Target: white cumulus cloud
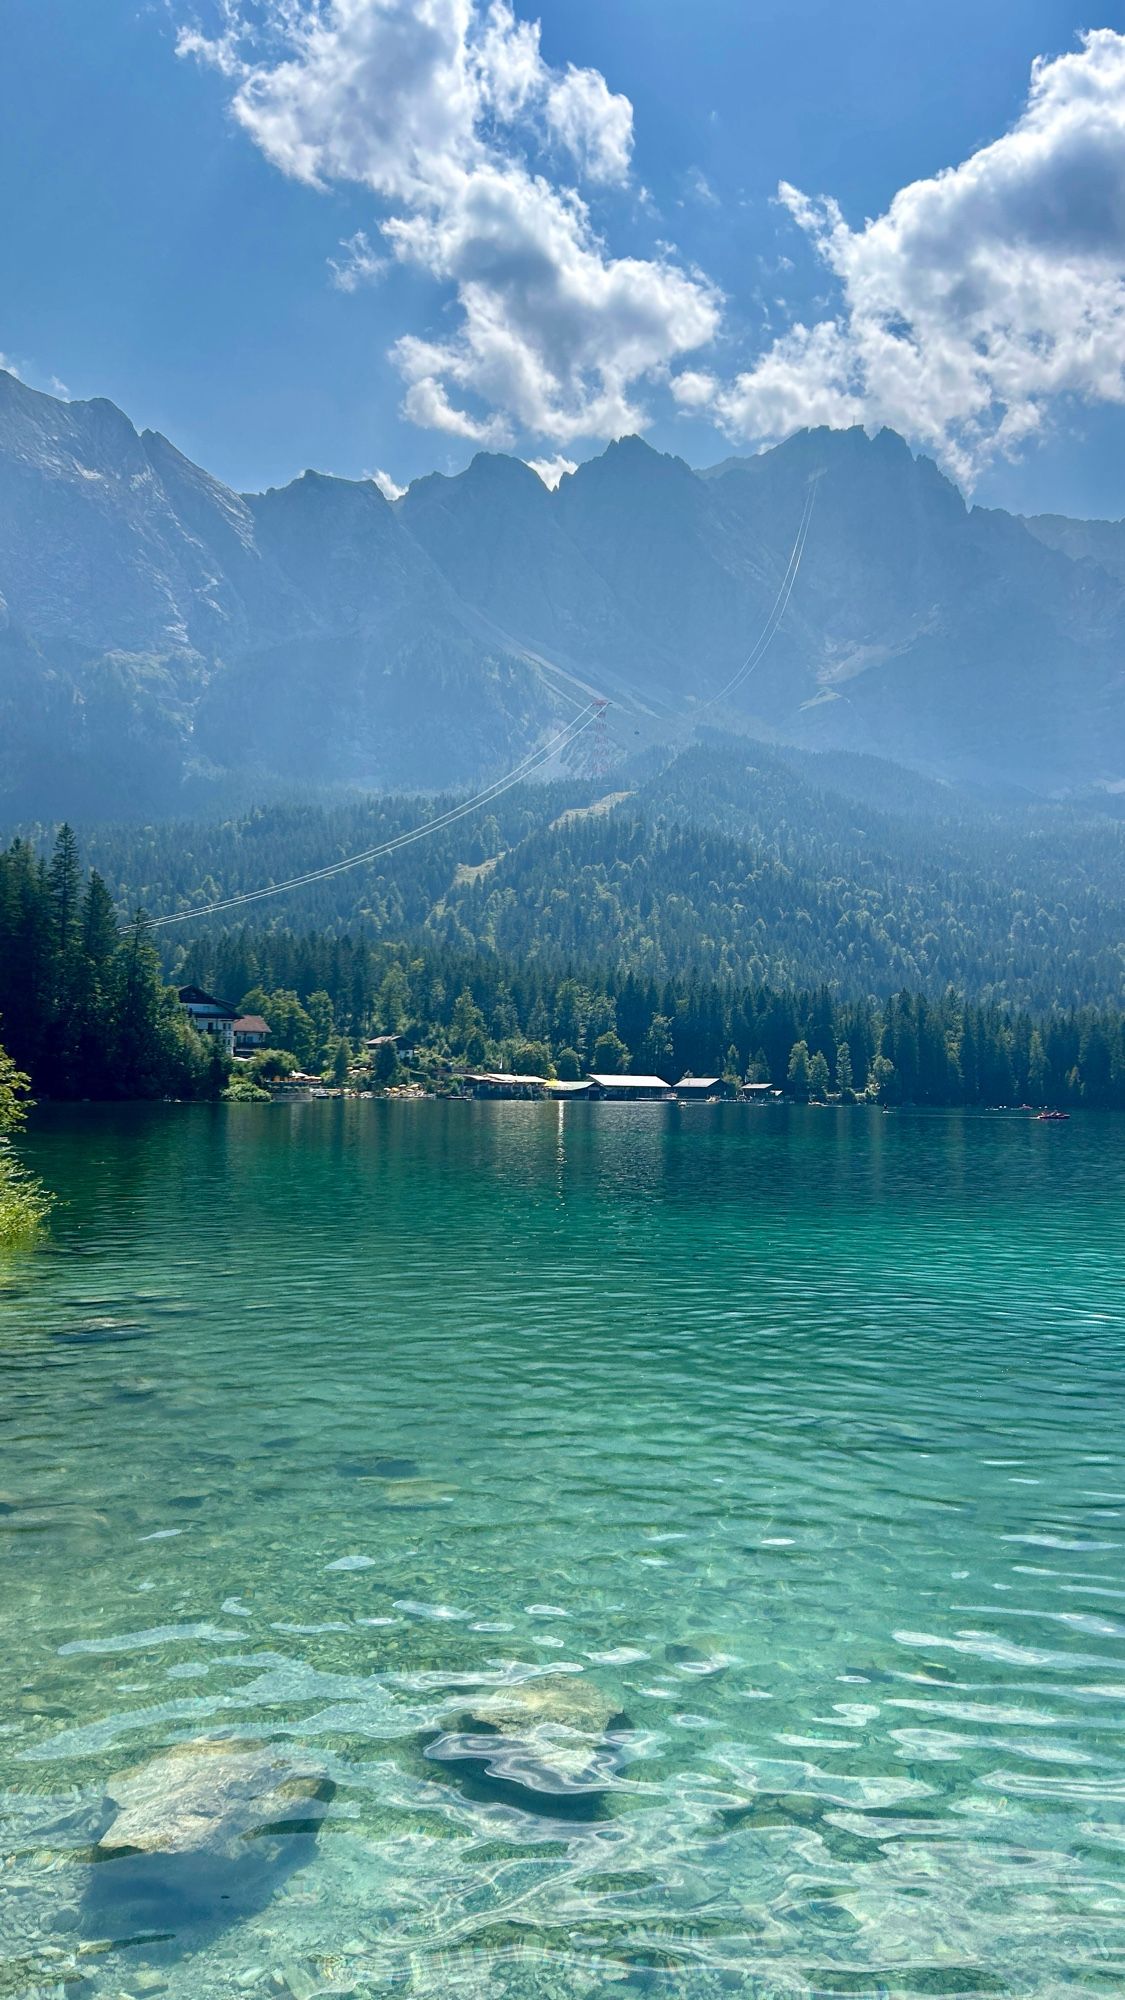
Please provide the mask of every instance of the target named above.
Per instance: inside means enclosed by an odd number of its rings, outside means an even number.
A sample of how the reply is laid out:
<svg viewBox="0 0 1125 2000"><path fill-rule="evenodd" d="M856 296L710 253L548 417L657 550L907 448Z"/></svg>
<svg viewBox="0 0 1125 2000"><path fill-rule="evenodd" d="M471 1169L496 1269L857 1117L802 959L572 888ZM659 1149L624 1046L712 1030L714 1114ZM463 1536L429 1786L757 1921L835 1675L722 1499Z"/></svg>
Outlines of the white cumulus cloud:
<svg viewBox="0 0 1125 2000"><path fill-rule="evenodd" d="M719 385L717 378L710 371L684 370L671 379L669 386L673 397L680 408L697 410L704 408L715 400Z"/></svg>
<svg viewBox="0 0 1125 2000"><path fill-rule="evenodd" d="M536 458L525 461L549 490L555 490L564 476L575 473L577 469L577 463L561 454L548 457Z"/></svg>
<svg viewBox="0 0 1125 2000"><path fill-rule="evenodd" d="M391 475L380 467L368 475L387 501L393 503L403 497L407 491L406 487L398 484Z"/></svg>
<svg viewBox="0 0 1125 2000"><path fill-rule="evenodd" d="M722 302L714 287L667 252L652 258L614 257L596 226L579 185L619 184L627 178L632 144L632 106L593 69L554 69L541 55L538 26L518 20L503 0L220 0L213 33L194 25L179 34L179 52L207 63L231 82L233 116L281 171L318 188L344 181L364 184L378 200L380 230L394 257L421 268L449 291L460 313L437 340L404 335L391 351L406 384L404 409L414 421L478 443L506 443L520 430L562 444L576 438L614 436L646 421L637 389L713 338ZM372 274L362 260L375 260L365 237L336 275L346 289Z"/></svg>
<svg viewBox="0 0 1125 2000"><path fill-rule="evenodd" d="M338 289L348 293L358 290L362 285L376 282L387 267L387 262L372 246L366 232L361 230L339 244L341 257L328 259L334 283Z"/></svg>
<svg viewBox="0 0 1125 2000"><path fill-rule="evenodd" d="M805 424L889 424L937 453L969 483L996 452L1011 452L1041 429L1058 398L1125 403L1125 36L1104 28L1085 34L1077 51L1034 63L1026 106L1011 130L955 167L899 190L885 213L853 230L831 197L813 199L783 182L778 196L840 286L836 312L812 325L796 324L718 394L715 406L730 433L758 440L773 439Z"/></svg>
<svg viewBox="0 0 1125 2000"><path fill-rule="evenodd" d="M545 111L547 126L553 137L569 152L586 179L621 184L628 178L632 147L632 105L626 97L611 92L603 76L595 70L569 66L565 74L548 87Z"/></svg>

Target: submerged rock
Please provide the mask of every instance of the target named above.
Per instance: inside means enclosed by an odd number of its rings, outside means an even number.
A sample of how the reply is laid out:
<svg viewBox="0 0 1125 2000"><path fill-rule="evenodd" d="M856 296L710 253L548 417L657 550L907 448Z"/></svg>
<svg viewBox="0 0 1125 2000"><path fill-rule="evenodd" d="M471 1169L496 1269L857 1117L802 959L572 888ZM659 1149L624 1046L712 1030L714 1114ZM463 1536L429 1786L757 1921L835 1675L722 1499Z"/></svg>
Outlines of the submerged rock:
<svg viewBox="0 0 1125 2000"><path fill-rule="evenodd" d="M118 1380L114 1385L114 1394L118 1399L127 1401L146 1400L158 1392L161 1385L157 1379L138 1375Z"/></svg>
<svg viewBox="0 0 1125 2000"><path fill-rule="evenodd" d="M129 1849L148 1853L235 1852L242 1841L268 1831L283 1830L287 1822L307 1819L309 1804L319 1798L324 1782L323 1771L299 1765L274 1746L217 1739L203 1739L184 1743L110 1780L106 1797L118 1810L99 1843L102 1850Z"/></svg>
<svg viewBox="0 0 1125 2000"><path fill-rule="evenodd" d="M408 1457L383 1457L345 1459L338 1461L336 1469L340 1476L360 1480L413 1480L419 1476L419 1469L415 1461Z"/></svg>
<svg viewBox="0 0 1125 2000"><path fill-rule="evenodd" d="M621 1714L617 1702L601 1687L584 1673L539 1677L487 1690L473 1700L472 1715L506 1735L520 1734L533 1727L551 1724L601 1736Z"/></svg>
<svg viewBox="0 0 1125 2000"><path fill-rule="evenodd" d="M104 1316L89 1318L71 1328L52 1330L50 1337L59 1345L100 1345L125 1343L148 1338L150 1329L135 1321Z"/></svg>
<svg viewBox="0 0 1125 2000"><path fill-rule="evenodd" d="M308 1858L332 1789L322 1768L299 1761L279 1746L206 1737L179 1745L111 1779L106 1794L107 1821L94 1852L85 1905L86 1926L119 1939L137 1931L171 1937L202 1927L222 1926L264 1905L281 1879Z"/></svg>
<svg viewBox="0 0 1125 2000"><path fill-rule="evenodd" d="M468 1794L487 1802L506 1803L549 1818L592 1819L602 1815L619 1760L619 1746L613 1739L614 1730L629 1726L612 1697L582 1674L528 1680L482 1690L457 1716L457 1727L432 1738L426 1755L448 1766Z"/></svg>

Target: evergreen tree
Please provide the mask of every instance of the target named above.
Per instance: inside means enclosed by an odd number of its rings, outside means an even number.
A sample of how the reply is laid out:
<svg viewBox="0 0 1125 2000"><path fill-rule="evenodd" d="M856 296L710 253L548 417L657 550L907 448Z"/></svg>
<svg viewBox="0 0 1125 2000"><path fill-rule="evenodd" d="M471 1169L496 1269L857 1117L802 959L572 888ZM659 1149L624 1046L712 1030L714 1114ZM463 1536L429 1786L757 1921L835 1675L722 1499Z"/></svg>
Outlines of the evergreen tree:
<svg viewBox="0 0 1125 2000"><path fill-rule="evenodd" d="M593 1074L623 1074L628 1070L630 1059L629 1049L615 1032L608 1031L598 1036L594 1046L591 1067Z"/></svg>
<svg viewBox="0 0 1125 2000"><path fill-rule="evenodd" d="M807 1085L809 1095L819 1101L823 1101L827 1096L830 1086L830 1073L827 1061L823 1053L818 1049L807 1062Z"/></svg>
<svg viewBox="0 0 1125 2000"><path fill-rule="evenodd" d="M1047 1101L1049 1071L1042 1036L1036 1027L1030 1034L1027 1080L1029 1100L1034 1104L1042 1105Z"/></svg>
<svg viewBox="0 0 1125 2000"><path fill-rule="evenodd" d="M383 1042L375 1049L371 1069L372 1084L379 1088L388 1088L399 1080L401 1069L394 1042Z"/></svg>
<svg viewBox="0 0 1125 2000"><path fill-rule="evenodd" d="M639 1073L666 1075L674 1066L674 1056L671 1030L672 1024L668 1016L656 1012L652 1017L640 1048L635 1065Z"/></svg>
<svg viewBox="0 0 1125 2000"><path fill-rule="evenodd" d="M799 1102L807 1101L810 1091L810 1062L807 1042L802 1039L793 1045L787 1067L786 1080L790 1094Z"/></svg>

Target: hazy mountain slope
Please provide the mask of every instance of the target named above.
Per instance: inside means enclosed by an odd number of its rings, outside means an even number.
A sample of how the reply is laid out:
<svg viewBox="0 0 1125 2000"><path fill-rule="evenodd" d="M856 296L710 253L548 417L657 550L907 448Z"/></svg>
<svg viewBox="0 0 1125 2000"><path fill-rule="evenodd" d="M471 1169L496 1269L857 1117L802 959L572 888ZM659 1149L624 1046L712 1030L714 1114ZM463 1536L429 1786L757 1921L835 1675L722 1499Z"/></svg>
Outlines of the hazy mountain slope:
<svg viewBox="0 0 1125 2000"><path fill-rule="evenodd" d="M1047 550L1011 515L966 508L957 490L925 459L915 460L897 436L817 431L801 435L757 459L731 464L704 482L746 541L766 541L779 518L795 524L807 480L817 478L815 510L785 628L743 692L744 702L794 741L867 750L959 777L1003 776L1041 786L1063 783L1071 771L1121 766L1125 751L1125 703L1116 663L1124 633L1122 591L1107 577L1094 581L1064 554Z"/></svg>
<svg viewBox="0 0 1125 2000"><path fill-rule="evenodd" d="M631 629L610 587L569 536L554 497L525 463L502 455L480 453L463 473L452 478L437 474L415 481L396 509L402 523L462 599L523 644L589 669L609 663L631 644Z"/></svg>
<svg viewBox="0 0 1125 2000"><path fill-rule="evenodd" d="M183 786L236 776L252 786L299 777L321 783L434 784L501 769L554 726L560 711L537 671L459 599L371 482L345 482L309 473L286 489L248 498L232 494L154 433L140 435L110 403L62 404L0 373L0 624L0 782L9 815L174 810Z"/></svg>
<svg viewBox="0 0 1125 2000"><path fill-rule="evenodd" d="M1080 521L1057 515L1025 517L1024 524L1032 535L1046 546L1062 553L1076 561L1089 560L1125 585L1125 521Z"/></svg>
<svg viewBox="0 0 1125 2000"><path fill-rule="evenodd" d="M187 648L215 637L232 608L228 578L179 518L140 437L119 410L105 400L69 405L36 393L0 373L0 543L3 593L11 619L40 638L58 638L74 645L129 650Z"/></svg>
<svg viewBox="0 0 1125 2000"><path fill-rule="evenodd" d="M959 783L1088 792L1125 779L1125 562L1115 524L1023 520L967 506L950 482L891 433L815 431L701 474L635 438L620 440L549 492L521 461L482 453L460 477L422 479L393 507L372 484L309 474L265 495L237 496L105 401L64 404L0 373L0 800L6 815L119 812L124 797L141 811L241 785L261 793L298 777L315 784L443 786L503 772L592 689L610 695L609 744L617 756L716 723L798 746L877 755ZM724 693L768 623L810 490L817 496L802 560L780 628L754 672Z"/></svg>

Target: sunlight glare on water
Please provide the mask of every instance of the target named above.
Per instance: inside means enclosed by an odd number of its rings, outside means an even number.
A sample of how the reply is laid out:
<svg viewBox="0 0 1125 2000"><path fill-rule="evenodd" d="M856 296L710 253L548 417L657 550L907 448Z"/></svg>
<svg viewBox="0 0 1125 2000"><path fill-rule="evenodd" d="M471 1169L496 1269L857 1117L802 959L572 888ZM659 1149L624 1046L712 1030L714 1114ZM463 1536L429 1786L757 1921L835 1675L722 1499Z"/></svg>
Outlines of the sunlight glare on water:
<svg viewBox="0 0 1125 2000"><path fill-rule="evenodd" d="M40 1114L27 1153L62 1199L48 1247L0 1267L0 1892L0 1996L322 1994L450 1996L1115 1994L1125 1990L1125 1120L1077 1118L1057 1129L1022 1118L708 1108L335 1102L253 1107L88 1107ZM242 1783L251 1795L221 1850L131 1852L113 1817L148 1784L167 1821L177 1770Z"/></svg>

